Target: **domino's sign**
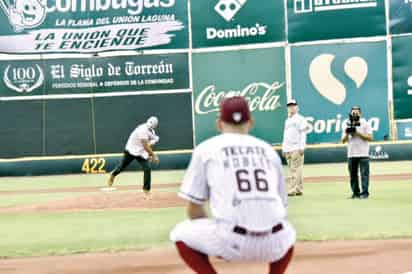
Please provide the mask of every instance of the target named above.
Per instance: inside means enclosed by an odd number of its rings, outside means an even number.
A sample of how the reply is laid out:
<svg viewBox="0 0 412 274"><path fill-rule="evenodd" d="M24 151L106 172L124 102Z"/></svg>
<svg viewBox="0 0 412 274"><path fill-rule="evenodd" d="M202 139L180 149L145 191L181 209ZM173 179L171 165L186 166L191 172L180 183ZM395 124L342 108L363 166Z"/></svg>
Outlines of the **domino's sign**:
<svg viewBox="0 0 412 274"><path fill-rule="evenodd" d="M193 43L194 47L217 46L280 41L285 40L285 34L284 9L283 1L275 1L263 0L259 1L247 0L214 0L210 1L194 1L191 3L192 23Z"/></svg>

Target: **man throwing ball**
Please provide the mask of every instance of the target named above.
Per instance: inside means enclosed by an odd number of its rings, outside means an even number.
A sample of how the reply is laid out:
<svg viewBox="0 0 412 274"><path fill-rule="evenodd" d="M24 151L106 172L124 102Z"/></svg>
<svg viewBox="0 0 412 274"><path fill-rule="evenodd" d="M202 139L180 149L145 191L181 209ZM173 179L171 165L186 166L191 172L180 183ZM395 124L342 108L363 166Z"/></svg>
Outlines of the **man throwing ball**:
<svg viewBox="0 0 412 274"><path fill-rule="evenodd" d="M133 160L137 160L144 172L144 178L143 191L146 198L150 198L151 182L151 171L150 162L158 164L159 160L157 156L152 150L151 146L157 143L159 139L154 130L158 125L158 119L152 115L147 121L147 122L140 125L132 132L128 139L122 161L111 174L108 181L108 186L112 187L116 176L126 168Z"/></svg>
<svg viewBox="0 0 412 274"><path fill-rule="evenodd" d="M220 106L220 116L217 122L217 127L222 134L205 141L195 148L178 195L188 201L187 208L188 220L178 224L170 234L170 238L175 244L180 255L185 262L195 273L204 274L213 274L217 273L209 261L209 256L219 257L229 261L259 261L269 263L269 274L276 274L284 273L292 257L296 236L295 230L286 219L287 195L280 158L269 144L248 134L253 124L248 105L243 97L237 96L224 99ZM212 217L208 217L204 206L209 201Z"/></svg>

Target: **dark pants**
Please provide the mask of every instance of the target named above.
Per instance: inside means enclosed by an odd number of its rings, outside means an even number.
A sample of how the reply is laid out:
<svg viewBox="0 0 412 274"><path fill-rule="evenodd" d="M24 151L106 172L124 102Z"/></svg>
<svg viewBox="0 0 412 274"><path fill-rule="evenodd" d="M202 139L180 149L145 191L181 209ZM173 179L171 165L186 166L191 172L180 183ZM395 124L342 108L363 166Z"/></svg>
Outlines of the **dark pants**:
<svg viewBox="0 0 412 274"><path fill-rule="evenodd" d="M127 151L125 151L124 154L122 161L119 166L118 165L112 173L113 176L116 176L126 168L133 160L137 160L138 164L139 163L143 170L144 174L144 179L143 190L150 191L151 187L151 170L150 166L149 161L145 159L140 156L136 156L132 155Z"/></svg>
<svg viewBox="0 0 412 274"><path fill-rule="evenodd" d="M369 195L369 158L367 157L354 157L352 158L348 158L348 166L350 177L350 182L352 191L354 195L358 196L362 194L365 195ZM362 191L363 192L360 192L359 185L359 177L358 179L359 168L360 168Z"/></svg>

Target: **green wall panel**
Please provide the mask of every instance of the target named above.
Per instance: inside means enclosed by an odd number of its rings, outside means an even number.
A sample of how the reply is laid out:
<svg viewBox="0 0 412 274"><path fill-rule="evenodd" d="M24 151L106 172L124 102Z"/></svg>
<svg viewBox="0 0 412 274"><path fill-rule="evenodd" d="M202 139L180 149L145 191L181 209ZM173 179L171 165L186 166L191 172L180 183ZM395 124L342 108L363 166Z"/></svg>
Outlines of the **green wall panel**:
<svg viewBox="0 0 412 274"><path fill-rule="evenodd" d="M4 158L30 156L38 156L42 154L42 135L43 127L42 120L43 102L38 100L32 101L15 101L5 102L0 101L0 153L0 158Z"/></svg>
<svg viewBox="0 0 412 274"><path fill-rule="evenodd" d="M95 98L96 128L96 133L97 153L110 153L123 151L129 135L139 124L144 122L152 115L159 117L159 127L156 131L160 138L160 142L156 145L156 149L163 150L185 149L193 147L192 115L191 102L191 93L152 95L130 96L108 97Z"/></svg>
<svg viewBox="0 0 412 274"><path fill-rule="evenodd" d="M390 32L394 34L411 33L412 31L412 0L390 0Z"/></svg>
<svg viewBox="0 0 412 274"><path fill-rule="evenodd" d="M91 99L61 99L59 100L48 100L46 104L46 136L45 140L46 146L46 151L47 155L65 155L90 154L94 153L93 135Z"/></svg>
<svg viewBox="0 0 412 274"><path fill-rule="evenodd" d="M412 119L412 110L411 106L412 102L412 56L410 53L411 50L412 36L405 36L403 37L394 37L392 40L392 45L393 85L393 93L394 111L394 115L395 119Z"/></svg>
<svg viewBox="0 0 412 274"><path fill-rule="evenodd" d="M385 5L384 0L360 0L362 1L345 0L341 1L337 0L330 1L314 0L288 0L287 10L288 14L288 36L290 42L309 41L331 39L360 37L386 35L385 18Z"/></svg>

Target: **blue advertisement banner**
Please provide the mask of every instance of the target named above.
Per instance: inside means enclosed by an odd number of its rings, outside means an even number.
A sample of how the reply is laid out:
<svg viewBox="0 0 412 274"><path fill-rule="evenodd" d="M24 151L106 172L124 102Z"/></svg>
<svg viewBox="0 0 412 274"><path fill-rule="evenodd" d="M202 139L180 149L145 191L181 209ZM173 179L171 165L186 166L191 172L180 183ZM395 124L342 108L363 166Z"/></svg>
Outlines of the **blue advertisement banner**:
<svg viewBox="0 0 412 274"><path fill-rule="evenodd" d="M342 129L347 122L348 115L352 106L357 105L361 107L363 115L373 127L375 140L383 140L389 137L389 126L388 103L386 42L372 42L368 43L351 43L292 47L292 95L299 103L301 112L306 118L310 127L308 138L308 143L339 142L342 134Z"/></svg>

